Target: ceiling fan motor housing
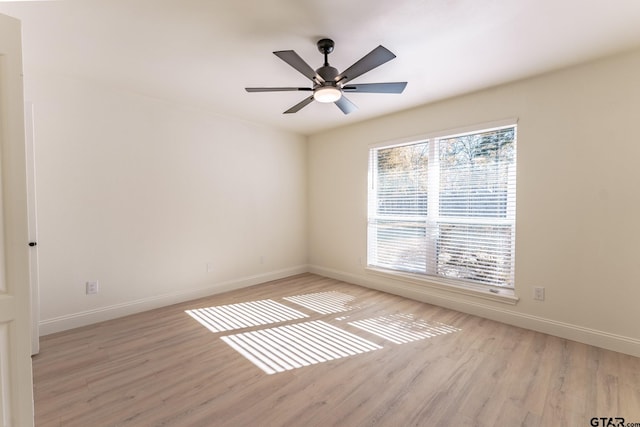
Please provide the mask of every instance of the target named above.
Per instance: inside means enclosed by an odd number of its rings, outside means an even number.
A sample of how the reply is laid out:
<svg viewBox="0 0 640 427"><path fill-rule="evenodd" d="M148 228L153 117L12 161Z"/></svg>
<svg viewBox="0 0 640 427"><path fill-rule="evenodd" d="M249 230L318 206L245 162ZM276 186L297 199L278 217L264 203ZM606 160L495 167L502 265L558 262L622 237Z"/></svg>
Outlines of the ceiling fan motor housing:
<svg viewBox="0 0 640 427"><path fill-rule="evenodd" d="M338 69L328 65L324 65L326 66L321 67L316 70L317 74L326 82L322 86L336 86L336 78L339 74Z"/></svg>

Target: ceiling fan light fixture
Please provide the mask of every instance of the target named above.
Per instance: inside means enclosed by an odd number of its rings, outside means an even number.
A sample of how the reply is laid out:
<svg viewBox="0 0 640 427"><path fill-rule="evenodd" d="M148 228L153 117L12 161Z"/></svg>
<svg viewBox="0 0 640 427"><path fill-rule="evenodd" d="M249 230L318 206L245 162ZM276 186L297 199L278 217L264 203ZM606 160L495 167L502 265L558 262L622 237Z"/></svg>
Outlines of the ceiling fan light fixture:
<svg viewBox="0 0 640 427"><path fill-rule="evenodd" d="M323 86L315 89L313 98L317 101L323 103L332 103L338 101L342 96L341 90L333 86Z"/></svg>

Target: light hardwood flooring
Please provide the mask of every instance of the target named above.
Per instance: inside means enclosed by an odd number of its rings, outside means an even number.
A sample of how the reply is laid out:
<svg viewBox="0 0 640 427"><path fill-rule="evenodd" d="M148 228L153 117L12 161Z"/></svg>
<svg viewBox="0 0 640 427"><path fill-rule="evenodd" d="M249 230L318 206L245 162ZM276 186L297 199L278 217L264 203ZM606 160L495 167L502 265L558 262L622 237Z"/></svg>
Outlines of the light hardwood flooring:
<svg viewBox="0 0 640 427"><path fill-rule="evenodd" d="M589 426L592 417L624 417L627 423L640 423L640 359L325 278L306 274L43 337L40 354L33 358L36 426L505 426ZM230 307L192 312L211 319L218 313L237 313L247 306L233 305L261 299L296 310L308 317L249 327L214 333L216 325L198 321L186 311L225 306ZM299 359L313 364L269 375L220 337L242 334L246 342L265 341L257 347L271 347L285 359ZM334 347L304 356L302 348L287 347L285 332L312 328L311 324L325 329L295 338L311 349L318 346ZM328 335L323 339L317 335L339 328L342 342L350 341L341 351ZM316 312L320 299L343 312L324 314ZM307 295L305 307L284 297ZM334 360L318 363L322 352L334 355ZM351 348L360 349L361 353L338 358ZM404 343L398 342L417 338L420 333L425 337Z"/></svg>

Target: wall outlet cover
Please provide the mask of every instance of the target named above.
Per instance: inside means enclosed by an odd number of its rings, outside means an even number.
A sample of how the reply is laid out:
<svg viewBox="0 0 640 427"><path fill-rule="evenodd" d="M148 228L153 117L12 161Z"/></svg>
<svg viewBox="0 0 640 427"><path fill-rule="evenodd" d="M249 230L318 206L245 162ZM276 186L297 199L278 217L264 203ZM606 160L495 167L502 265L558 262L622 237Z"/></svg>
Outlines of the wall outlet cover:
<svg viewBox="0 0 640 427"><path fill-rule="evenodd" d="M86 288L85 290L87 295L97 294L99 290L99 285L98 281L89 281L87 282L86 283Z"/></svg>

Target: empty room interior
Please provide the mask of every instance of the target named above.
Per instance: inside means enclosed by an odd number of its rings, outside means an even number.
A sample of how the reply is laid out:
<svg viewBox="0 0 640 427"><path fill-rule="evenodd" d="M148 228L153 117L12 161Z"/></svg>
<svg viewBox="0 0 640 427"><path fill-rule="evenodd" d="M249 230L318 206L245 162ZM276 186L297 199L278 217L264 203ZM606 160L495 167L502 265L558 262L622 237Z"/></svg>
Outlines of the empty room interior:
<svg viewBox="0 0 640 427"><path fill-rule="evenodd" d="M498 426L640 426L640 138L640 3L636 1L506 0L441 2L432 0L364 1L160 1L0 1L0 13L21 21L28 229L23 250L29 257L30 338L32 374L14 400L0 387L5 404L1 425L29 426L31 409L37 426ZM13 350L1 351L0 360L12 360Z"/></svg>

